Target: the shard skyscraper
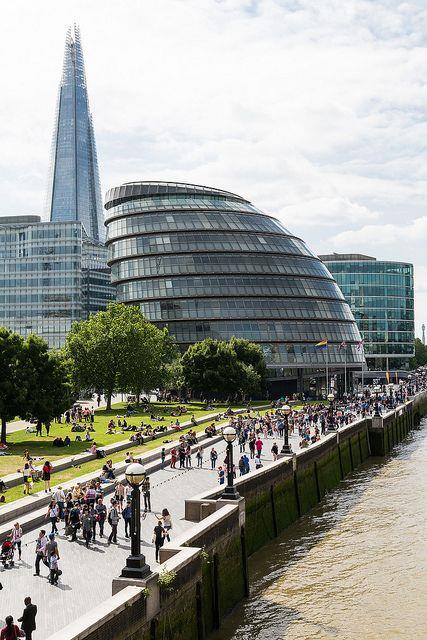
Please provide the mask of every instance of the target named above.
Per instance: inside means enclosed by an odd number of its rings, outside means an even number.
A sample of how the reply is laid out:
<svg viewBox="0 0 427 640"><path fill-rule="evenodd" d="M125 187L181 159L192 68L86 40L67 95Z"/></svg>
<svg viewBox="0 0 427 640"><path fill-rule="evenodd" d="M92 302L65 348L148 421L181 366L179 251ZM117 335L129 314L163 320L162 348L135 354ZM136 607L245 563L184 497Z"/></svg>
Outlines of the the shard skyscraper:
<svg viewBox="0 0 427 640"><path fill-rule="evenodd" d="M53 135L51 163L46 204L47 214L51 221L80 221L88 237L96 242L105 242L104 220L98 166L92 118L89 107L83 55L78 25L68 28L66 39L62 76L59 89L55 126Z"/></svg>

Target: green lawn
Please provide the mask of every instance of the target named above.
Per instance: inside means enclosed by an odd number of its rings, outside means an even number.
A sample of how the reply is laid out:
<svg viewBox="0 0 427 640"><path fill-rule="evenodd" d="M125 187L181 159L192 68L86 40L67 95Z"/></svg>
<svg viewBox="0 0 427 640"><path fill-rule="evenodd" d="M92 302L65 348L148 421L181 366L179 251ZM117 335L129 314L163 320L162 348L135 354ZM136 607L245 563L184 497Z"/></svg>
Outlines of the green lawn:
<svg viewBox="0 0 427 640"><path fill-rule="evenodd" d="M105 461L97 459L67 469L52 475L52 488L85 474L100 470ZM174 435L161 434L160 437L145 444L131 449L133 456L141 455L155 448L161 447L163 439L178 441L181 434L187 432L190 426ZM8 489L5 495L7 504L13 501L23 497L23 484ZM126 450L123 450L107 457L115 463L123 462L125 458ZM112 415L116 415L113 410L109 413L102 410L96 414L95 425L99 415L102 422L102 414L106 414L106 424ZM33 493L44 490L44 482L36 482L33 486ZM196 432L204 431L207 422L194 428ZM60 449L62 455L56 457L66 457L71 447L64 449ZM205 412L201 411L201 415L212 413L211 411ZM0 465L4 462L5 458L0 458ZM261 414L265 413L268 409L259 411ZM264 404L260 402L252 404L259 405ZM28 438L34 434L26 434ZM50 455L50 461L54 457ZM237 404L232 407L238 408ZM80 443L72 443L76 445Z"/></svg>
<svg viewBox="0 0 427 640"><path fill-rule="evenodd" d="M50 435L46 437L44 428L42 437L38 437L33 433L29 434L24 430L13 433L8 436L9 455L0 457L0 477L16 472L22 465L24 449L28 449L32 458L41 458L35 464L42 464L45 459L52 462L59 458L71 456L88 450L89 444L85 442L75 442L76 433L71 432L71 425L52 423ZM99 448L115 442L128 440L131 432L119 433L112 435L106 435L107 425L112 417L117 424L116 415L123 415L126 403L117 403L111 410L99 409L95 414L95 421L93 425L95 431L91 435ZM177 417L170 417L170 411L176 408L177 404L155 403L151 405L155 416L163 415L166 419L162 422L154 422L149 419L150 413L138 411L136 415L126 419L128 424L140 426L141 420L145 424L169 426L171 421L175 421ZM215 412L224 412L228 407L224 405L216 405L214 410L204 411L201 403L192 403L187 405L188 413L178 418L181 424L189 420L194 413L196 418L204 417ZM64 438L68 434L72 442L68 448L57 448L52 446L52 441L59 436ZM82 473L86 473L87 466L93 463L84 463ZM153 443L157 447L161 441L161 437ZM84 439L84 432L78 434ZM243 405L233 405L234 409ZM87 472L93 470L89 468Z"/></svg>

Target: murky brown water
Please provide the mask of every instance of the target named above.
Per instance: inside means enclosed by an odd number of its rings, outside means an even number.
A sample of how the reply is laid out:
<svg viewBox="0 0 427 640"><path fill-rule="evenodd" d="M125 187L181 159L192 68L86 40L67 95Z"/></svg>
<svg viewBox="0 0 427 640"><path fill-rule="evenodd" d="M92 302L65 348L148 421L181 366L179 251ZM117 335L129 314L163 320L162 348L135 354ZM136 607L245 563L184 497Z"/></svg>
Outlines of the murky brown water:
<svg viewBox="0 0 427 640"><path fill-rule="evenodd" d="M371 462L342 483L338 489L327 497L318 508L289 529L274 543L263 549L251 559L252 596L226 620L220 633L215 635L216 640L323 640L332 638L342 640L402 639L409 640L427 640L427 420L421 430L413 432L405 444L396 447L391 457L385 462Z"/></svg>

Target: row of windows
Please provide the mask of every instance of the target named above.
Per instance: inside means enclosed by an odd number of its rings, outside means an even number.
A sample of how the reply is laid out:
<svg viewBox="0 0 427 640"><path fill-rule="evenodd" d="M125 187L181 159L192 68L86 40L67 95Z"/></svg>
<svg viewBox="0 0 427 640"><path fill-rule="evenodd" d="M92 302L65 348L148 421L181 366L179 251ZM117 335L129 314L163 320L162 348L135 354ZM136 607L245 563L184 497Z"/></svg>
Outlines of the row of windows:
<svg viewBox="0 0 427 640"><path fill-rule="evenodd" d="M367 343L365 346L365 355L370 355L379 354L383 355L394 354L400 354L413 355L414 349L414 345L413 341L406 344L398 342L394 343L389 342L389 343L380 342L378 343Z"/></svg>
<svg viewBox="0 0 427 640"><path fill-rule="evenodd" d="M343 367L345 364L361 366L363 358L362 352L358 349L356 345L347 345L347 349L340 349L339 344L330 344L327 351L317 349L311 345L291 344L261 344L261 345L267 364L283 366L291 364L319 367L325 368L326 362L326 357L329 365L337 365Z"/></svg>
<svg viewBox="0 0 427 640"><path fill-rule="evenodd" d="M250 203L213 196L207 197L183 195L170 195L172 196L152 197L138 198L115 206L109 209L107 215L107 220L116 217L141 211L172 210L187 210L191 211L210 210L237 211L255 213L260 213L262 212Z"/></svg>
<svg viewBox="0 0 427 640"><path fill-rule="evenodd" d="M178 230L218 230L257 231L289 234L279 221L260 215L248 215L232 213L200 213L193 217L187 214L175 213L150 215L148 214L131 216L110 222L107 228L107 235L109 240L120 236L139 233L166 232Z"/></svg>
<svg viewBox="0 0 427 640"><path fill-rule="evenodd" d="M133 281L117 284L117 298L121 301L143 300L147 298L167 297L216 296L226 295L231 296L260 295L299 296L323 297L335 299L343 299L342 293L333 281L319 280L312 280L308 278L277 277L253 276L214 276L210 277L195 277L166 279L160 278L153 280Z"/></svg>
<svg viewBox="0 0 427 640"><path fill-rule="evenodd" d="M407 263L403 263L376 261L366 261L350 262L342 261L332 262L326 261L325 264L332 273L337 275L340 273L350 273L357 274L356 277L360 274L368 273L369 274L390 274L413 275L413 266Z"/></svg>
<svg viewBox="0 0 427 640"><path fill-rule="evenodd" d="M216 254L170 255L165 255L154 257L144 257L124 260L112 265L111 272L113 281L141 276L145 277L154 275L228 273L258 273L317 276L331 278L324 265L319 260L312 258L277 255L247 254L243 253L235 254L215 253Z"/></svg>
<svg viewBox="0 0 427 640"><path fill-rule="evenodd" d="M13 277L11 278L0 279L0 289L12 288L16 289L17 288L23 289L24 291L28 288L57 287L55 288L64 287L79 286L81 282L81 276L73 274L69 276L53 277L55 276L39 277L36 275L22 279Z"/></svg>
<svg viewBox="0 0 427 640"><path fill-rule="evenodd" d="M413 279L412 275L396 274L386 274L382 273L374 274L346 274L336 273L335 277L340 286L347 288L351 291L354 287L363 286L384 286L411 287L413 286Z"/></svg>
<svg viewBox="0 0 427 640"><path fill-rule="evenodd" d="M294 319L299 318L314 319L319 317L323 319L352 320L352 314L347 304L338 302L304 299L273 299L269 298L259 299L196 299L187 300L175 300L140 303L141 310L150 321L156 321L180 319L214 319L255 318L275 318Z"/></svg>
<svg viewBox="0 0 427 640"><path fill-rule="evenodd" d="M413 320L394 320L382 321L374 319L372 320L362 320L358 321L358 325L360 330L364 332L393 330L398 331L414 331L414 324Z"/></svg>
<svg viewBox="0 0 427 640"><path fill-rule="evenodd" d="M68 245L53 245L47 246L44 244L40 244L39 246L33 245L21 248L8 245L4 246L0 243L0 259L15 258L38 256L64 255L67 254L72 255L81 253L81 245L70 244Z"/></svg>
<svg viewBox="0 0 427 640"><path fill-rule="evenodd" d="M209 336L224 339L229 339L235 335L255 342L262 341L297 342L306 341L314 343L324 338L337 342L345 341L354 342L358 341L360 337L354 324L343 322L328 323L303 321L297 322L291 322L255 321L244 320L235 322L221 321L214 321L174 322L168 327L171 334L176 337L178 343L200 341Z"/></svg>
<svg viewBox="0 0 427 640"><path fill-rule="evenodd" d="M253 234L237 235L226 233L217 233L205 232L197 234L185 233L156 236L144 236L114 241L109 246L109 252L110 260L126 256L133 257L137 254L174 253L187 253L195 251L244 251L267 252L278 252L314 256L302 241L284 236L265 236Z"/></svg>
<svg viewBox="0 0 427 640"><path fill-rule="evenodd" d="M368 321L374 321L383 319L396 320L406 320L414 322L414 310L402 308L398 309L374 309L370 310L365 308L363 311L357 310L353 310L353 314L359 324L365 320Z"/></svg>
<svg viewBox="0 0 427 640"><path fill-rule="evenodd" d="M36 273L48 271L73 271L78 270L81 266L81 262L77 260L40 261L40 259L35 260L28 260L24 261L20 260L0 262L0 274L17 273Z"/></svg>
<svg viewBox="0 0 427 640"><path fill-rule="evenodd" d="M376 310L387 309L400 309L409 310L414 308L414 301L413 297L406 298L402 297L387 298L383 297L374 297L366 296L362 298L350 296L346 298L354 312L363 314L370 315Z"/></svg>
<svg viewBox="0 0 427 640"><path fill-rule="evenodd" d="M370 332L363 332L364 339L368 342L379 342L383 343L390 342L397 342L395 343L404 342L414 342L414 331L374 331Z"/></svg>
<svg viewBox="0 0 427 640"><path fill-rule="evenodd" d="M11 244L31 242L35 242L38 240L43 240L54 239L63 240L67 238L81 239L81 225L63 225L59 224L51 225L46 225L38 224L33 226L18 227L0 226L0 244L5 243Z"/></svg>
<svg viewBox="0 0 427 640"><path fill-rule="evenodd" d="M34 309L34 314L29 314L28 310L16 309L11 309L5 310L0 308L0 319L17 318L28 318L29 325L31 325L32 319L38 317L47 318L51 317L52 318L74 318L78 320L82 318L80 309L66 308L56 308L50 309L44 308L43 310L39 309Z"/></svg>
<svg viewBox="0 0 427 640"><path fill-rule="evenodd" d="M378 296L382 296L384 299L389 298L402 297L404 298L413 296L413 287L374 286L358 285L353 287L340 287L348 300L351 301L358 299L363 300L367 297ZM363 301L360 306L364 306ZM338 284L340 285L339 281L337 280Z"/></svg>

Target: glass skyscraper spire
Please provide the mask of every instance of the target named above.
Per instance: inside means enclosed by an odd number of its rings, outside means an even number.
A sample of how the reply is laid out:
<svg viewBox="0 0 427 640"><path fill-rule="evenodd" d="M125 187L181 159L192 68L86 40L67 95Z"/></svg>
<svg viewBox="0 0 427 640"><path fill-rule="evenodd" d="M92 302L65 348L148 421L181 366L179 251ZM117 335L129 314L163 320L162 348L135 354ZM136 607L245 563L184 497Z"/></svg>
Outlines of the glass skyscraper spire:
<svg viewBox="0 0 427 640"><path fill-rule="evenodd" d="M80 221L88 237L96 241L105 242L104 220L97 157L92 119L89 107L83 55L78 25L68 28L66 39L62 75L59 91L55 125L52 144L51 165L47 197L47 213L51 221Z"/></svg>

